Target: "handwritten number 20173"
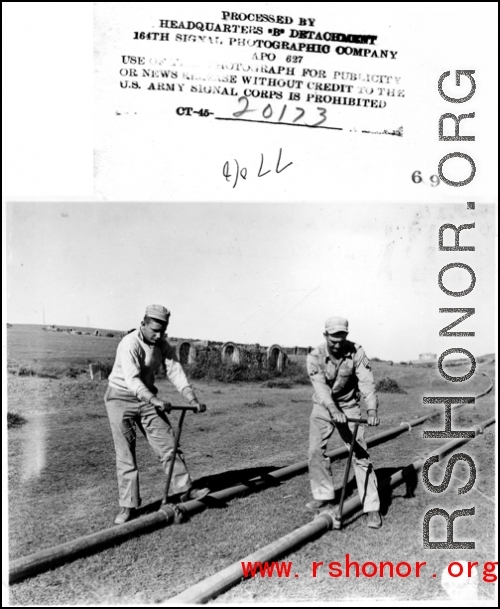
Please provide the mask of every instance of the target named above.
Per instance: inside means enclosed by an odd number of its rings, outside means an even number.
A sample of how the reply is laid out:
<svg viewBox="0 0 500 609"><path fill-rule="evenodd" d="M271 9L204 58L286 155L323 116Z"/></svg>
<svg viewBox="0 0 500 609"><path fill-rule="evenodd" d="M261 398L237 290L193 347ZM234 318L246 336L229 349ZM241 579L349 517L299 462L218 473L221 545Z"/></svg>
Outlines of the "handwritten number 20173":
<svg viewBox="0 0 500 609"><path fill-rule="evenodd" d="M241 118L244 114L257 111L257 108L249 108L250 103L248 98L245 96L241 96L238 100L239 103L243 102L243 108L233 113L234 118ZM308 126L314 127L323 124L327 119L326 112L327 114L327 109L323 107L315 107L321 120ZM262 111L262 117L267 120L271 119L274 115L274 111L271 104L267 104ZM301 120L305 113L305 109L300 107L296 107L297 114L291 123L296 123ZM278 122L282 121L287 113L287 105L285 103L279 115ZM290 110L287 114L290 114Z"/></svg>

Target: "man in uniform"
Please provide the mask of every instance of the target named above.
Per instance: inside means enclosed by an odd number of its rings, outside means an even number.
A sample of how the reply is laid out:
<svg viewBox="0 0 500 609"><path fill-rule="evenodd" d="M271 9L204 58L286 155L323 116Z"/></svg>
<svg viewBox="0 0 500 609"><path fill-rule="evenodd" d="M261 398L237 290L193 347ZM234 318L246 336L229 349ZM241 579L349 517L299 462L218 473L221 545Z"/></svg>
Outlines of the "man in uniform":
<svg viewBox="0 0 500 609"><path fill-rule="evenodd" d="M312 493L314 500L306 504L309 509L315 512L325 507L331 506L335 497L330 461L325 455L327 442L337 427L344 444L350 445L354 423L348 423L347 418L360 419L359 399L362 394L366 405L369 425L374 426L379 425L380 421L377 415L378 403L373 376L370 363L361 346L346 339L348 332L348 320L342 317L331 317L325 321L324 343L309 353L307 360L307 368L315 393L313 397L313 408L310 419L309 468ZM382 523L379 511L380 505L377 487L377 480L367 450L367 446L364 440L364 426L359 425L353 456L356 481L364 512L368 514L367 523L370 528L379 528Z"/></svg>
<svg viewBox="0 0 500 609"><path fill-rule="evenodd" d="M135 514L135 509L140 506L139 479L135 453L136 434L135 425L141 430L160 459L164 472L168 474L173 454L174 438L172 429L164 412L170 412L171 404L157 397L157 389L154 384L156 372L164 363L168 378L187 401L202 413L206 407L198 401L173 348L164 337L170 318L170 312L162 305L151 305L146 308L145 316L139 328L126 335L118 345L115 362L108 380L108 386L104 399L109 419L115 447L120 511L115 520L115 524L121 524L131 519ZM193 486L182 452L178 449L175 459L171 483L172 501L186 501L192 499L201 499L209 493L209 489L200 489Z"/></svg>

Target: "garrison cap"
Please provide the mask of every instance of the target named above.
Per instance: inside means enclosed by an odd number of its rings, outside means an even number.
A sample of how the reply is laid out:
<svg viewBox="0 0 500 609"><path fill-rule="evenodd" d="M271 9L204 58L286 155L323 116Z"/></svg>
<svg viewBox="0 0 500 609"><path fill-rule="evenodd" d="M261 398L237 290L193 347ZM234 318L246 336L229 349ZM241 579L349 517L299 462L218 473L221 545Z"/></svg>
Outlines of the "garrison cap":
<svg viewBox="0 0 500 609"><path fill-rule="evenodd" d="M327 333L348 332L348 320L345 318L337 316L329 317L325 322L325 329Z"/></svg>
<svg viewBox="0 0 500 609"><path fill-rule="evenodd" d="M154 305L148 305L146 309L145 315L156 320L160 321L164 323L169 323L170 311L161 305L152 304Z"/></svg>

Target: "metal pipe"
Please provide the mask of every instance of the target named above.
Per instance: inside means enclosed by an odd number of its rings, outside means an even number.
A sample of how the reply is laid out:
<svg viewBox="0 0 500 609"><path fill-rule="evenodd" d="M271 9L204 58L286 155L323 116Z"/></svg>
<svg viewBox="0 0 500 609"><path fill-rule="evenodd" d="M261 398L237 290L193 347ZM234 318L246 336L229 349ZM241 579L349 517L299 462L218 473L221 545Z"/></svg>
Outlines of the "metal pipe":
<svg viewBox="0 0 500 609"><path fill-rule="evenodd" d="M493 383L490 377L485 373L481 371L479 372L488 379L489 383L489 385L486 390L485 390L475 397L475 399L477 399L481 397L483 397L489 393L490 393L493 388Z"/></svg>
<svg viewBox="0 0 500 609"><path fill-rule="evenodd" d="M359 426L359 422L356 422L353 429L352 434L351 442L347 459L345 467L342 488L341 496L339 506L338 516L339 524L340 525L342 520L343 514L343 509L346 492L347 485L354 449L355 444L357 440L357 434Z"/></svg>
<svg viewBox="0 0 500 609"><path fill-rule="evenodd" d="M131 537L173 524L179 516L168 506L163 506L158 512L146 515L121 525L99 531L76 539L11 561L9 572L9 582L14 583L85 556L95 553L105 548L125 541ZM244 494L247 494L307 471L309 462L302 461L232 487L209 494L210 499L222 502ZM439 413L438 410L407 423L390 429L367 440L367 446L374 446L384 441L407 431L416 425L420 424ZM201 501L193 500L179 505L185 513L191 516L206 509L207 505ZM341 457L347 454L347 448L340 447L326 454L332 459Z"/></svg>
<svg viewBox="0 0 500 609"><path fill-rule="evenodd" d="M210 577L189 588L180 594L161 603L161 606L171 605L178 606L185 604L205 603L218 596L243 580L241 562L263 562L279 558L302 545L319 537L332 528L333 524L333 516L326 511L316 516L312 521L258 550Z"/></svg>
<svg viewBox="0 0 500 609"><path fill-rule="evenodd" d="M170 464L167 476L167 480L165 486L163 501L164 505L168 503L169 491L177 454L182 428L183 423L187 409L182 409L181 415L179 420L177 432L175 436L174 445Z"/></svg>
<svg viewBox="0 0 500 609"><path fill-rule="evenodd" d="M301 527L234 563L228 567L188 588L180 594L161 603L165 605L198 604L210 601L240 582L244 579L241 564L251 562L258 562L263 563L277 560L303 544L313 540L334 528L336 517L333 511L329 510L320 513L312 522ZM419 459L382 481L379 489L392 488L402 483L405 477L422 469L426 459ZM458 438L447 443L431 452L432 455L444 456L463 444L467 443L472 438ZM360 497L356 496L347 501L344 505L344 516L354 512L361 507ZM495 421L494 417L477 426L476 436Z"/></svg>

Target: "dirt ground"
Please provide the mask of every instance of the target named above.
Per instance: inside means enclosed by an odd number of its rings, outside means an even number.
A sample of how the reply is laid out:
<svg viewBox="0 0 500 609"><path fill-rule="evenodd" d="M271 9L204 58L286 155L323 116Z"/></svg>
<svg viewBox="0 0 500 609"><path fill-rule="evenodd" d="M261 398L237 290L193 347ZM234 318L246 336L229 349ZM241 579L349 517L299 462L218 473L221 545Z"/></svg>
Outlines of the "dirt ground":
<svg viewBox="0 0 500 609"><path fill-rule="evenodd" d="M383 496L384 525L379 531L367 529L363 516L356 514L341 531L333 531L281 559L291 561L296 578L254 578L239 585L217 599L223 603L307 601L329 602L350 599L434 600L446 598L439 581L442 571L451 561L470 560L482 564L495 559L495 426L460 449L472 457L478 474L472 491L459 497L457 490L468 478L468 466L458 464L448 490L438 495L426 491L420 479L412 497L408 497L404 485ZM8 374L9 411L21 415L27 422L8 431L9 513L9 549L11 560L111 526L118 507L113 443L103 401L107 381L93 382L86 376L52 378ZM182 525L155 531L11 586L10 603L16 605L158 603L311 520L305 506L311 495L306 473L275 486L207 510ZM258 383L228 384L195 381L195 389L208 408L207 413L186 416L182 445L193 478L214 491L307 458L308 428L312 392L310 387L270 388ZM451 395L476 395L489 385L482 371L494 379L494 362L479 364L476 374L459 388L443 380L435 369L374 363L375 377L395 379L407 394L380 394L381 427L367 431L367 435L378 433L430 411L422 402L422 396ZM311 577L311 562L342 560L348 552L355 561L427 561L425 578L331 578L327 571ZM443 429L442 416L369 451L379 480L446 441L422 439L422 430ZM455 540L475 540L475 550L423 550L422 523L425 512L434 507L452 510L475 507L475 516L455 520ZM139 437L138 454L144 510L151 509L162 495L164 479L157 459L145 440ZM453 428L466 428L495 415L494 392L453 414ZM74 336L65 338L80 340L79 365L87 358L97 358L116 348L116 342ZM19 336L9 354L9 365L33 364ZM182 399L167 381L159 381L160 394L175 403ZM436 518L430 537L441 540L445 538L444 520ZM485 600L493 599L495 586L480 579L480 596ZM341 487L344 460L333 464L335 488ZM433 468L430 480L437 484L443 476L447 459ZM37 362L53 359L41 346L36 352ZM58 370L76 363L59 355ZM340 445L338 435L334 434L330 446ZM351 474L350 493L356 493Z"/></svg>

